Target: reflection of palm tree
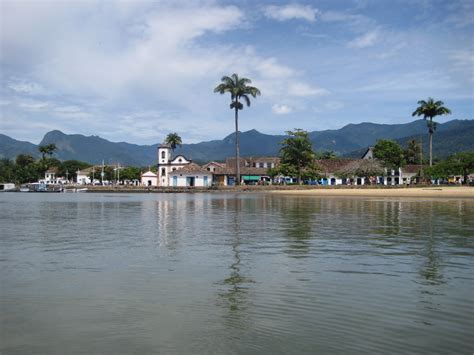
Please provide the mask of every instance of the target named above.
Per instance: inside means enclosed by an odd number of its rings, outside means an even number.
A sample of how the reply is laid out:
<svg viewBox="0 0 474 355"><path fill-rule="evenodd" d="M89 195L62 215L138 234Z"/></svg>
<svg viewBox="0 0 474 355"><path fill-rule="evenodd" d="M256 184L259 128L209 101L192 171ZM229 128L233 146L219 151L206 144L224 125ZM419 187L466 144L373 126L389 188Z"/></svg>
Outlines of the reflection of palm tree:
<svg viewBox="0 0 474 355"><path fill-rule="evenodd" d="M430 209L428 218L429 234L429 238L426 245L426 255L427 259L424 265L420 271L421 276L425 278L430 284L434 284L436 285L444 283L443 276L439 267L440 265L439 256L436 250L436 238L433 234L433 217L434 213L433 208L433 203L430 203Z"/></svg>
<svg viewBox="0 0 474 355"><path fill-rule="evenodd" d="M242 221L240 220L241 214L240 212L242 200L238 198L232 201L236 204L235 212L233 210L234 220L233 226L234 228L234 239L232 244L233 262L229 268L230 270L230 276L221 283L229 287L226 292L219 294L226 302L228 307L231 312L232 320L237 316L240 316L242 312L246 307L246 298L248 290L244 285L252 282L253 281L243 276L241 270L242 262L240 253L241 237L241 233L240 226Z"/></svg>

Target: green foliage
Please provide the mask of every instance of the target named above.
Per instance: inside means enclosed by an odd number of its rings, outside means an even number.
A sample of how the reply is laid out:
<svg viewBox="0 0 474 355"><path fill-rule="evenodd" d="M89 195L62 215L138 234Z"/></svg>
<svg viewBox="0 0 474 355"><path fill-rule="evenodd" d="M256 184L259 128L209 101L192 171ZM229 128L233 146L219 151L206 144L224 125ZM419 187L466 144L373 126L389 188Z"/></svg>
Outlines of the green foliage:
<svg viewBox="0 0 474 355"><path fill-rule="evenodd" d="M421 158L421 144L420 144L415 140L417 139L412 139L407 142L407 147L405 151L404 150L405 159L408 164L420 164L422 163Z"/></svg>
<svg viewBox="0 0 474 355"><path fill-rule="evenodd" d="M137 167L126 167L120 171L120 176L121 180L132 180L136 179L138 180L140 179L141 169Z"/></svg>
<svg viewBox="0 0 474 355"><path fill-rule="evenodd" d="M284 146L280 149L281 163L284 164L295 171L299 183L301 183L302 174L305 169L309 169L314 166L315 154L313 150L312 144L306 131L300 129L296 129L293 131L287 131L288 138L286 138L281 144Z"/></svg>
<svg viewBox="0 0 474 355"><path fill-rule="evenodd" d="M31 155L21 154L17 156L15 161L17 166L22 167L22 168L27 166L35 162L35 160Z"/></svg>
<svg viewBox="0 0 474 355"><path fill-rule="evenodd" d="M170 145L172 150L174 151L175 150L177 146L182 146L182 140L180 136L175 132L176 133L169 133L166 138L165 140L165 144L169 144Z"/></svg>
<svg viewBox="0 0 474 355"><path fill-rule="evenodd" d="M251 79L245 78L241 78L235 73L230 76L224 76L220 79L222 83L217 86L213 92L222 94L229 93L231 94L231 101L230 108L237 111L243 109L243 106L240 102L240 100L244 100L247 106L251 106L250 98L249 96L255 97L261 95L261 93L259 89L255 87L247 85L252 83Z"/></svg>
<svg viewBox="0 0 474 355"><path fill-rule="evenodd" d="M394 141L390 140L382 140L378 140L374 148L374 157L382 162L383 166L390 169L396 169L405 165L404 152L402 148L399 144Z"/></svg>
<svg viewBox="0 0 474 355"><path fill-rule="evenodd" d="M469 174L474 172L474 152L464 152L462 153L458 153L453 155L447 159L429 168L425 169L425 175L434 178L448 179L451 176L458 175L462 175L465 183L467 183L467 178Z"/></svg>
<svg viewBox="0 0 474 355"><path fill-rule="evenodd" d="M320 159L325 160L334 159L338 158L337 154L333 151L331 150L327 150L320 153L315 153L315 157L316 159Z"/></svg>
<svg viewBox="0 0 474 355"><path fill-rule="evenodd" d="M38 147L39 152L42 153L42 159L44 160L46 155L52 156L54 152L55 151L57 150L57 146L53 143L51 144L49 144L41 146Z"/></svg>
<svg viewBox="0 0 474 355"><path fill-rule="evenodd" d="M15 166L14 162L9 159L1 159L0 162L0 182L4 183L7 182L14 182L14 170Z"/></svg>
<svg viewBox="0 0 474 355"><path fill-rule="evenodd" d="M66 177L66 174L69 179L74 179L77 175L77 171L85 169L91 166L90 164L81 161L75 160L67 160L59 164L58 169L58 176L62 176Z"/></svg>

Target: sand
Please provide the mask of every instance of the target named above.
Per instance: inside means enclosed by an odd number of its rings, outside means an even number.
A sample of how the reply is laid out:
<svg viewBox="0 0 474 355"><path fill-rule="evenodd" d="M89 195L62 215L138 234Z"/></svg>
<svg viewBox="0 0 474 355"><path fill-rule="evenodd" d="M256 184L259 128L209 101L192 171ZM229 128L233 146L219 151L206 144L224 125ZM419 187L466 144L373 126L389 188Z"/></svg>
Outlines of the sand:
<svg viewBox="0 0 474 355"><path fill-rule="evenodd" d="M434 187L406 188L325 188L298 190L289 190L271 191L271 193L290 195L317 196L344 196L379 197L406 197L439 198L474 198L474 187L462 186L448 186L450 187L432 186Z"/></svg>

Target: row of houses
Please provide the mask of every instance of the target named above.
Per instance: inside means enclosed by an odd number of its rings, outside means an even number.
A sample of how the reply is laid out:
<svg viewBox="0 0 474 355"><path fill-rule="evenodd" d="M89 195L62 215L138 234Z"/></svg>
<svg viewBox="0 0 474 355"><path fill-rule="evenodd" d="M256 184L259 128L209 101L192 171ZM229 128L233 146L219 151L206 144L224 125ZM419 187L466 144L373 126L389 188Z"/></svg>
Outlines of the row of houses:
<svg viewBox="0 0 474 355"><path fill-rule="evenodd" d="M228 158L224 163L212 161L202 166L196 164L182 155L172 157L172 151L170 146L164 144L158 147L158 167L157 172L148 171L141 175L141 184L145 186L184 187L204 187L213 185L224 186L230 186L235 185L235 172L236 162L235 158ZM336 185L351 184L356 185L375 184L392 185L409 184L422 168L422 165L408 165L402 168L387 171L379 176L367 177L363 176L342 177L344 171L355 170L368 161L373 161L373 154L372 149L368 149L361 159L341 159L317 160L316 163L321 169L322 178L314 182L323 185ZM279 157L247 157L239 159L241 184L262 184L276 182L293 182L292 177L278 177L273 180L268 176L268 169L278 167L280 163Z"/></svg>
<svg viewBox="0 0 474 355"><path fill-rule="evenodd" d="M130 185L139 185L151 187L207 187L215 185L220 186L230 186L235 185L235 175L236 162L235 158L229 158L224 162L211 161L201 167L183 155L172 156L171 146L163 144L158 147L158 162L156 172L149 170L141 174L140 179L124 182ZM310 181L309 183L325 185L359 185L374 184L393 185L410 184L424 166L418 165L408 165L402 168L387 171L379 176L356 176L350 171L358 171L366 165L374 163L372 150L368 149L360 159L338 159L318 160L314 161L320 169L320 178L316 181ZM244 157L239 160L241 184L261 184L294 182L293 178L281 176L271 179L267 169L279 167L280 161L279 157ZM76 171L76 182L81 185L98 184L104 183L101 179L101 167L98 166ZM68 183L65 179L57 176L57 170L53 168L46 172L44 182L49 184Z"/></svg>

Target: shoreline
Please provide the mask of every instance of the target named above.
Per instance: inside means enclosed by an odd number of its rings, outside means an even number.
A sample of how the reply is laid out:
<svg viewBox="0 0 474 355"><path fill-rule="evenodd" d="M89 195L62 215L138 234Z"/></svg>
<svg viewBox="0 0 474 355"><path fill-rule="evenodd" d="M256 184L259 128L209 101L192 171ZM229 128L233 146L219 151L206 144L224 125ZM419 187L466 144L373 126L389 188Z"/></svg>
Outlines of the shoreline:
<svg viewBox="0 0 474 355"><path fill-rule="evenodd" d="M152 188L121 186L100 186L88 187L87 193L239 193L264 193L286 195L310 196L321 197L325 196L366 197L398 197L459 198L474 199L474 186L433 186L431 185L419 186L331 186L333 187L323 186L271 185L267 186L211 187L209 188L189 187L190 188L182 187Z"/></svg>
<svg viewBox="0 0 474 355"><path fill-rule="evenodd" d="M268 191L275 194L301 196L314 196L320 197L329 196L333 197L337 196L346 197L385 197L389 198L394 197L425 198L449 198L474 199L474 187L466 186L429 186L425 187L411 187L371 188L349 189L322 189L283 191Z"/></svg>

